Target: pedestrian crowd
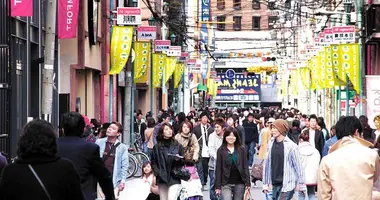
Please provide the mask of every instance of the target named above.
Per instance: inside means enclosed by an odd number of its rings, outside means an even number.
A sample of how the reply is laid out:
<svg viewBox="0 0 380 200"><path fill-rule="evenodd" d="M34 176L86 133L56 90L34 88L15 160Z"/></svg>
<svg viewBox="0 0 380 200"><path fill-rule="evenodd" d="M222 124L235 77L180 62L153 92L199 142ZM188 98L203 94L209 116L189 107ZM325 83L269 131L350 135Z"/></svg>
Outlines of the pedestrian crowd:
<svg viewBox="0 0 380 200"><path fill-rule="evenodd" d="M376 129L371 129L367 116L341 116L335 124L328 128L323 117L302 114L297 109L247 108L222 110L205 108L197 111L193 109L187 114L161 110L155 118L150 112L144 117L141 111L135 113L133 126L134 130L135 145L148 155L150 161L142 164L142 180L150 185L150 193L147 199L173 200L182 199L195 200L206 199L241 200L256 199L250 194L251 187L257 187L257 181L263 181L262 191L268 199L279 200L290 200L296 196L300 199L367 200L380 199L380 115L372 119ZM123 126L118 121L101 125L95 119L91 119L76 112L69 112L62 117L58 139L55 130L51 124L43 120L37 119L26 124L18 143L17 158L13 163L8 164L4 156L0 154L0 200L17 199L46 199L50 200L67 199L80 200L117 199L126 186L129 162L127 145L122 143ZM202 195L207 189L210 194L209 198ZM262 162L254 163L255 157Z"/></svg>

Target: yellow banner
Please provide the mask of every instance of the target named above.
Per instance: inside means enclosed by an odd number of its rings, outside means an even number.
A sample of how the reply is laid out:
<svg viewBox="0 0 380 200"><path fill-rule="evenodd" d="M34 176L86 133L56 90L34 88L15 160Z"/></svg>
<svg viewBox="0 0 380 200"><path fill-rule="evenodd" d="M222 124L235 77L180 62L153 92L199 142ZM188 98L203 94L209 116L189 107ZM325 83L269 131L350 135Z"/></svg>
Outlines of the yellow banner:
<svg viewBox="0 0 380 200"><path fill-rule="evenodd" d="M174 73L174 88L178 88L179 84L181 81L182 76L184 72L184 68L185 64L183 63L179 63L181 64L176 64L176 67Z"/></svg>
<svg viewBox="0 0 380 200"><path fill-rule="evenodd" d="M318 61L319 67L317 69L317 74L319 82L320 89L321 88L327 88L327 84L326 73L325 68L326 70L325 56L324 51L320 51L319 53L318 51Z"/></svg>
<svg viewBox="0 0 380 200"><path fill-rule="evenodd" d="M319 89L317 73L317 68L316 70L317 66L316 64L317 62L317 57L312 57L314 58L311 58L309 65L310 66L311 80L311 84L310 89L312 90Z"/></svg>
<svg viewBox="0 0 380 200"><path fill-rule="evenodd" d="M160 88L161 86L163 75L163 71L165 67L166 63L166 55L159 53L154 53L153 56L153 71L152 69L153 77L153 87L156 88Z"/></svg>
<svg viewBox="0 0 380 200"><path fill-rule="evenodd" d="M360 80L359 57L359 45L357 44L343 44L339 46L339 49L341 54L342 66L344 70L352 84L354 89L358 94L360 91L359 85Z"/></svg>
<svg viewBox="0 0 380 200"><path fill-rule="evenodd" d="M217 95L218 86L217 82L214 81L213 84L213 95L211 96L216 97Z"/></svg>
<svg viewBox="0 0 380 200"><path fill-rule="evenodd" d="M134 67L134 77L135 83L146 83L147 79L147 74L148 66L150 66L150 42L135 42L134 45L135 54Z"/></svg>
<svg viewBox="0 0 380 200"><path fill-rule="evenodd" d="M331 46L328 46L324 48L325 66L325 75L326 79L325 86L327 88L333 88L335 83L335 78L333 68L332 57L331 50Z"/></svg>
<svg viewBox="0 0 380 200"><path fill-rule="evenodd" d="M128 59L130 54L133 37L133 27L131 26L113 26L112 32L111 43L110 55L111 63L111 69L109 73L110 75L118 74L122 71Z"/></svg>
<svg viewBox="0 0 380 200"><path fill-rule="evenodd" d="M299 78L298 73L296 70L292 70L291 73L290 88L290 94L293 95L298 95L298 82Z"/></svg>
<svg viewBox="0 0 380 200"><path fill-rule="evenodd" d="M174 70L175 70L177 57L166 57L166 62L164 76L164 83L168 83L167 82L172 74L173 74Z"/></svg>

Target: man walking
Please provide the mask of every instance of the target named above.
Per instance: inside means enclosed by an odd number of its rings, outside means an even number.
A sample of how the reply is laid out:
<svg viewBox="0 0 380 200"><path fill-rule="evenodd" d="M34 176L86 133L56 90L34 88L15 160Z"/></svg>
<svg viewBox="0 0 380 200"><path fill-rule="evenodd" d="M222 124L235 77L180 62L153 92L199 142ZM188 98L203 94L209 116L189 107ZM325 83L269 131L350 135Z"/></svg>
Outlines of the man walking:
<svg viewBox="0 0 380 200"><path fill-rule="evenodd" d="M85 127L85 122L83 116L76 112L71 112L64 115L61 124L64 133L64 137L59 138L57 142L60 156L69 160L72 161L80 177L82 190L86 200L95 200L97 195L96 190L96 182L98 181L100 186L104 192L106 200L114 200L114 195L112 183L111 174L105 166L99 155L99 146L95 144L82 139L81 137L83 134Z"/></svg>
<svg viewBox="0 0 380 200"><path fill-rule="evenodd" d="M251 167L253 163L255 152L255 148L259 141L259 136L257 127L258 127L256 123L254 121L254 115L251 113L249 113L247 117L248 118L247 121L244 122L243 125L245 132L245 144L246 148L248 151L247 156L248 154L248 163L249 167Z"/></svg>
<svg viewBox="0 0 380 200"><path fill-rule="evenodd" d="M320 154L320 155L322 159L323 151L324 143L325 143L322 131L316 129L317 127L317 116L313 114L309 116L309 128L303 131L304 133L305 131L309 133L309 136L310 144L318 150Z"/></svg>
<svg viewBox="0 0 380 200"><path fill-rule="evenodd" d="M288 122L286 120L278 119L273 122L271 126L272 135L273 137L270 143L268 150L269 150L267 158L264 165L263 182L263 192L266 193L268 192L269 185L272 185L272 195L274 200L280 199L283 200L290 200L293 196L298 183L301 192L303 192L307 189L304 180L304 172L300 160L300 155L298 147L294 142L289 139L286 135L289 130Z"/></svg>
<svg viewBox="0 0 380 200"><path fill-rule="evenodd" d="M194 133L197 137L200 147L200 158L198 161L197 166L197 170L204 190L207 190L206 183L207 185L208 173L209 153L208 147L208 143L209 135L214 132L214 129L208 123L208 117L207 112L202 112L200 116L201 123L198 125L194 127Z"/></svg>
<svg viewBox="0 0 380 200"><path fill-rule="evenodd" d="M373 144L359 137L362 130L362 126L358 118L354 116L348 116L340 119L335 126L336 134L338 141L333 145L331 147L328 154L322 159L319 169L318 186L318 200L336 200L340 199L349 200L371 200L373 187L380 175L380 159L377 151L368 148ZM378 190L380 188L373 188Z"/></svg>

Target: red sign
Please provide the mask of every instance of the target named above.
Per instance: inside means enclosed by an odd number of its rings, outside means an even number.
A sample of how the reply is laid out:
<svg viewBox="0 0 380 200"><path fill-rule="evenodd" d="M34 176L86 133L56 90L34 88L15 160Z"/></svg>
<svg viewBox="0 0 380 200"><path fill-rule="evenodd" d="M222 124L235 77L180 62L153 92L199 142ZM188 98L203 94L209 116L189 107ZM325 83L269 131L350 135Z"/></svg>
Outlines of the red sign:
<svg viewBox="0 0 380 200"><path fill-rule="evenodd" d="M141 8L137 8L125 7L118 7L117 10L117 15L141 15Z"/></svg>
<svg viewBox="0 0 380 200"><path fill-rule="evenodd" d="M189 55L189 53L187 52L181 52L181 57L188 57Z"/></svg>
<svg viewBox="0 0 380 200"><path fill-rule="evenodd" d="M343 26L339 27L333 27L333 33L346 33L355 32L355 26Z"/></svg>
<svg viewBox="0 0 380 200"><path fill-rule="evenodd" d="M76 37L78 17L79 7L79 0L58 0L58 38L63 39L74 38Z"/></svg>
<svg viewBox="0 0 380 200"><path fill-rule="evenodd" d="M11 16L32 16L33 14L33 0L11 0Z"/></svg>

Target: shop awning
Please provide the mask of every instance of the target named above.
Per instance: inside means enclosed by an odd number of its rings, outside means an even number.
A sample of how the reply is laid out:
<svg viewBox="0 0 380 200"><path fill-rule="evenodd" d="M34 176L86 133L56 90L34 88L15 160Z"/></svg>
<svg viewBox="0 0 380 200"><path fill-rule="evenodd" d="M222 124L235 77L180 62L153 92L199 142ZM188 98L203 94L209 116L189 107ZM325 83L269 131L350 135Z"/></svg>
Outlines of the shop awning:
<svg viewBox="0 0 380 200"><path fill-rule="evenodd" d="M207 86L203 85L204 84L199 84L197 87L198 92L199 91L203 91L207 92Z"/></svg>

